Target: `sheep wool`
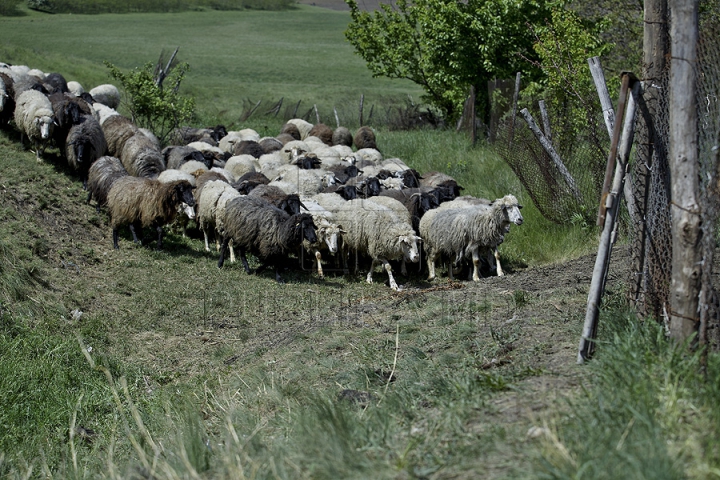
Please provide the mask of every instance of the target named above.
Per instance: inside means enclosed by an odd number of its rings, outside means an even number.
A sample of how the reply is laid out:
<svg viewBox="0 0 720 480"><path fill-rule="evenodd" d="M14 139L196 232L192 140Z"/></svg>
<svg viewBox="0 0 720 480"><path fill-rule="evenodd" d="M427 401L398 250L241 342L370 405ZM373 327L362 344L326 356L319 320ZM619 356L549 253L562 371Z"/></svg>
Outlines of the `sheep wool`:
<svg viewBox="0 0 720 480"><path fill-rule="evenodd" d="M91 89L89 93L96 102L103 104L113 109L117 109L120 104L121 98L120 93L117 87L111 84L102 84Z"/></svg>
<svg viewBox="0 0 720 480"><path fill-rule="evenodd" d="M136 134L127 139L123 147L120 158L127 171L132 175L139 177L156 178L165 168L165 166L162 154L154 145L152 141L138 130Z"/></svg>
<svg viewBox="0 0 720 480"><path fill-rule="evenodd" d="M26 90L17 97L14 115L15 122L19 129L35 144L37 161L41 161L40 157L41 151L46 143L51 137L54 119L52 105L49 99L41 92L34 90Z"/></svg>
<svg viewBox="0 0 720 480"><path fill-rule="evenodd" d="M118 228L123 225L131 225L131 230L135 233L134 226L149 227L154 227L158 233L157 249L162 247L162 226L173 221L177 214L179 208L183 203L193 207L195 203L192 193L193 187L187 181L181 180L165 184L153 179L126 176L117 179L113 184L108 194L108 207L113 235L113 247L118 249Z"/></svg>
<svg viewBox="0 0 720 480"><path fill-rule="evenodd" d="M116 179L129 175L118 158L110 156L103 156L96 160L89 168L87 186L88 184L88 196L87 201L88 203L94 198L97 203L98 211L101 206L107 205L107 196L110 189Z"/></svg>
<svg viewBox="0 0 720 480"><path fill-rule="evenodd" d="M91 115L82 115L79 123L71 127L66 139L66 156L69 166L79 173L85 187L87 185L87 175L91 164L106 153L107 145L103 131L98 121Z"/></svg>

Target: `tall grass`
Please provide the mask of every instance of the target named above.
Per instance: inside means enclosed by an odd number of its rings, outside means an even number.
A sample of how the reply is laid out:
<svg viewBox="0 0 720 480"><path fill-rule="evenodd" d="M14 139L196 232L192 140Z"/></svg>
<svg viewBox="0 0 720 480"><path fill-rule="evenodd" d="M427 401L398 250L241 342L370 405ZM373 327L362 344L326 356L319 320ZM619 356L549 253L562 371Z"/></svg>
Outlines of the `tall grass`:
<svg viewBox="0 0 720 480"><path fill-rule="evenodd" d="M689 353L685 346L673 345L666 337L663 327L654 322L639 320L634 313L615 309L601 322L605 326L598 355L591 363L592 381L584 394L569 403L570 415L554 418L543 442L542 457L539 464L544 472L543 478L584 478L603 479L626 478L649 479L714 478L720 475L720 449L716 440L720 434L720 356L710 353L706 374L701 366L701 352Z"/></svg>

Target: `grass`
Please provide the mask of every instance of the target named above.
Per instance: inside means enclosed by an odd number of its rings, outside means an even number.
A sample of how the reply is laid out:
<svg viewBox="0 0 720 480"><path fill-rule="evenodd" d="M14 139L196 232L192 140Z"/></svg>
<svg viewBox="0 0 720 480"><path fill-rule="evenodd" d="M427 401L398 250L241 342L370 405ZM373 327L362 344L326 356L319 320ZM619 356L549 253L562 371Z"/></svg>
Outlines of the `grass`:
<svg viewBox="0 0 720 480"><path fill-rule="evenodd" d="M717 354L709 354L706 374L702 372L700 351L690 355L684 347L674 345L666 339L664 329L653 321L641 322L633 313L617 308L602 322L606 326L601 347L604 354L591 364L592 384L584 393L569 403L569 415L553 418L544 440L542 463L544 470L543 478L642 478L663 479L686 478L713 478L718 476L720 460L717 442L720 414L717 383L719 363Z"/></svg>
<svg viewBox="0 0 720 480"><path fill-rule="evenodd" d="M125 232L118 251L112 250L106 215L87 205L79 180L49 150L45 163L38 164L33 153L22 150L12 128L0 132L0 398L10 400L0 413L0 477L135 478L510 478L577 475L580 469L602 479L601 462L628 462L636 472L644 468L701 477L717 468L714 450L699 423L716 420L714 389L692 373L697 361L669 351L656 332L603 328L598 370L588 371L572 364L587 294L583 285L592 263L581 256L594 250L596 232L584 224L558 225L543 220L509 169L486 144L473 148L461 133L426 130L399 132L378 128L378 142L386 156L397 156L420 171L439 170L455 175L467 193L492 199L513 192L524 205L525 224L513 227L500 251L511 275L474 284L442 281L429 285L420 274L400 279L407 291L393 294L381 281L367 285L361 275L340 276L331 271L324 282L309 272L289 271L286 285L276 284L271 273L248 277L237 264L216 269L217 253L203 251L201 238L169 232L163 252L133 246ZM164 15L38 15L0 20L0 59L65 74L90 85L108 81L102 59L130 69L191 38L180 50L193 69L185 87L197 98L200 122L252 127L274 135L280 120L264 117L238 122L247 98L317 103L322 112L364 93L371 103L418 94L410 84L372 79L341 39L347 14L301 6L290 12L210 12ZM528 440L526 432L544 422L551 424L549 442ZM624 380L608 403L599 393L616 379ZM603 408L594 418L589 410L599 402ZM588 427L573 419L593 418ZM652 455L642 459L644 444ZM644 437L634 437L642 423ZM581 439L596 434L587 446Z"/></svg>
<svg viewBox="0 0 720 480"><path fill-rule="evenodd" d="M239 116L260 100L264 101L262 111L284 98L283 109L293 110L297 102L301 102L297 115L303 115L316 104L324 122L334 124L333 106L338 108L343 124L350 126L357 122L360 94L365 94L366 118L373 104L379 113L388 105L411 96L417 100L421 91L410 81L373 78L360 57L356 56L342 34L350 19L349 13L298 5L295 9L280 12L246 11L209 11L168 14L96 15L41 14L31 11L27 17L0 17L0 59L5 62L25 64L49 72L60 72L69 80L76 80L88 88L111 81L103 62L108 61L125 71L150 62L155 63L163 50L169 53L180 46L178 58L191 66L180 91L197 99L199 124L223 123L232 128L240 128ZM263 124L275 132L282 122L269 117L253 127L262 133Z"/></svg>

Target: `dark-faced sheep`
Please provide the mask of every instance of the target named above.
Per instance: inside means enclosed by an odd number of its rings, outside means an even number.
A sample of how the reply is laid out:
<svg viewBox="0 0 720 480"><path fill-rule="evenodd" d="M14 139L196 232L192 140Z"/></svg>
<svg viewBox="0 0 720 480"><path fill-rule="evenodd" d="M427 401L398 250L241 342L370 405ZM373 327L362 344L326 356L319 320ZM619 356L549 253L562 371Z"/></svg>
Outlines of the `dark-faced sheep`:
<svg viewBox="0 0 720 480"><path fill-rule="evenodd" d="M288 194L279 188L271 185L259 185L250 191L248 195L252 197L261 198L267 201L273 205L291 215L300 213L301 209L305 207L297 194Z"/></svg>
<svg viewBox="0 0 720 480"><path fill-rule="evenodd" d="M281 128L281 134L288 135L294 140L301 140L301 136L300 131L296 125L292 123L285 123ZM288 142L283 142L286 143Z"/></svg>
<svg viewBox="0 0 720 480"><path fill-rule="evenodd" d="M120 226L129 225L133 233L134 239L137 243L137 231L143 227L153 227L157 232L157 249L162 248L163 225L171 223L183 206L192 207L196 204L192 192L193 188L189 182L182 180L165 184L157 180L128 176L118 179L114 182L108 194L108 207L112 232L114 249L118 249L118 231Z"/></svg>
<svg viewBox="0 0 720 480"><path fill-rule="evenodd" d="M68 93L69 90L66 79L59 73L52 72L54 73L47 74L43 80L43 84L48 92L49 94L58 93Z"/></svg>
<svg viewBox="0 0 720 480"><path fill-rule="evenodd" d="M73 125L69 131L65 143L65 154L69 166L78 173L85 189L87 189L87 179L90 166L99 158L106 154L107 145L102 128L97 120L91 115L82 115L78 123Z"/></svg>
<svg viewBox="0 0 720 480"><path fill-rule="evenodd" d="M205 164L208 169L212 168L212 160L208 161L203 155L204 154L195 148L183 145L184 146L169 146L164 148L161 152L165 161L166 168L171 169L178 169L185 163L191 160L199 161Z"/></svg>
<svg viewBox="0 0 720 480"><path fill-rule="evenodd" d="M434 171L423 174L420 180L420 186L436 188L440 190L441 194L441 202L452 200L460 195L464 188L458 185L457 181L452 177L440 172Z"/></svg>
<svg viewBox="0 0 720 480"><path fill-rule="evenodd" d="M13 82L10 76L0 71L0 125L4 125L8 123L12 117L15 107L13 84Z"/></svg>
<svg viewBox="0 0 720 480"><path fill-rule="evenodd" d="M233 147L233 155L237 156L240 155L250 155L254 157L254 158L258 158L266 153L264 149L258 142L250 140L243 140L236 143Z"/></svg>
<svg viewBox="0 0 720 480"><path fill-rule="evenodd" d="M237 179L233 186L242 194L247 195L255 188L260 185L266 185L270 183L270 179L261 172L247 172Z"/></svg>
<svg viewBox="0 0 720 480"><path fill-rule="evenodd" d="M279 271L287 262L288 255L298 251L304 239L313 244L317 241L316 227L311 216L304 213L291 216L261 199L247 196L240 196L229 201L225 208L224 237L218 267L222 267L229 242L232 241L234 246L238 251L246 273L251 273L246 257L248 251L256 255L263 263L259 270L271 265L275 267L275 281L282 282Z"/></svg>

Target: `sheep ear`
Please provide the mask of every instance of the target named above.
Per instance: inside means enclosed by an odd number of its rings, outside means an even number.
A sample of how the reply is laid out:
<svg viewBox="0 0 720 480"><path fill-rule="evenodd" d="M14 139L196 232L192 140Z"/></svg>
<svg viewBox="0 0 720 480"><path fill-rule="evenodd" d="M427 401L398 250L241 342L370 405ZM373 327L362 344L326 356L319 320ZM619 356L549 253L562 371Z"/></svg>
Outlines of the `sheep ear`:
<svg viewBox="0 0 720 480"><path fill-rule="evenodd" d="M524 208L523 207L523 206L519 204L516 206L520 209Z"/></svg>
<svg viewBox="0 0 720 480"><path fill-rule="evenodd" d="M307 211L309 211L309 210L302 202L298 203L300 204L300 208L301 207Z"/></svg>

